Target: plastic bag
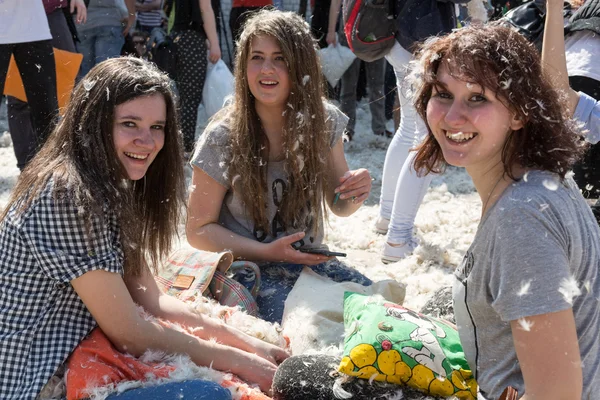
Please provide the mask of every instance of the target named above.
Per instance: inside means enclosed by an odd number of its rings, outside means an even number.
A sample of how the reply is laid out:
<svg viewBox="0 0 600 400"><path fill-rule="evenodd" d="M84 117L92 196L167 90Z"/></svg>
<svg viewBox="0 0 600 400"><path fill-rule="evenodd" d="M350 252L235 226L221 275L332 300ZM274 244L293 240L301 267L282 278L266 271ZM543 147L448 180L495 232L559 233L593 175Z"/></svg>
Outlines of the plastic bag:
<svg viewBox="0 0 600 400"><path fill-rule="evenodd" d="M234 86L234 79L232 74L223 60L221 58L216 64L208 63L207 72L202 95L203 95L203 104L208 118L209 118L221 109L226 98L233 94Z"/></svg>
<svg viewBox="0 0 600 400"><path fill-rule="evenodd" d="M323 73L332 87L335 87L342 76L352 63L357 56L347 47L338 43L336 47L331 44L327 47L320 50L320 54Z"/></svg>

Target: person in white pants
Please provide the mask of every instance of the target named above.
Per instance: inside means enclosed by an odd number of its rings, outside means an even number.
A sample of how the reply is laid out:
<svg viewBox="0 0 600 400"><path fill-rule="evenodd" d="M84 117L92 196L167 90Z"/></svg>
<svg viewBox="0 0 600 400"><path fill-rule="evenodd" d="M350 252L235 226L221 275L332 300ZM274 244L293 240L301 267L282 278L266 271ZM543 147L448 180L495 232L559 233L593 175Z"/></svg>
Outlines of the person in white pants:
<svg viewBox="0 0 600 400"><path fill-rule="evenodd" d="M397 81L401 110L401 119L399 127L390 144L387 151L383 170L380 203L380 214L374 229L379 233L387 235L382 254L383 263L397 262L411 253L417 247L417 242L413 234L415 217L428 187L433 177L432 173L419 178L412 167L415 153L412 149L416 147L422 140L427 132L424 122L417 113L412 101L409 82L405 82L409 64L413 57L411 53L398 43L395 44L386 57L394 69Z"/></svg>

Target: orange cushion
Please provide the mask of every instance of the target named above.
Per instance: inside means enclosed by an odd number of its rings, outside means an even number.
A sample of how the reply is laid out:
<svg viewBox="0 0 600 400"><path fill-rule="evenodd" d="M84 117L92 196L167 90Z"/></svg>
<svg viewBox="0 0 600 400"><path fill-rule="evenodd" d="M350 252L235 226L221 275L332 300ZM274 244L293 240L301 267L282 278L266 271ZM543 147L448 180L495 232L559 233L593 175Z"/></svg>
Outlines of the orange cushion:
<svg viewBox="0 0 600 400"><path fill-rule="evenodd" d="M153 362L143 362L130 355L119 352L112 344L100 328L95 328L75 349L67 361L66 384L67 400L80 400L89 398L88 389L116 384L127 381L146 381L152 378L168 378L169 374L175 370L174 366L163 363ZM258 389L253 388L235 376L230 379L225 379L226 374L222 372L222 378L220 382L215 382L241 396L241 400L272 400Z"/></svg>

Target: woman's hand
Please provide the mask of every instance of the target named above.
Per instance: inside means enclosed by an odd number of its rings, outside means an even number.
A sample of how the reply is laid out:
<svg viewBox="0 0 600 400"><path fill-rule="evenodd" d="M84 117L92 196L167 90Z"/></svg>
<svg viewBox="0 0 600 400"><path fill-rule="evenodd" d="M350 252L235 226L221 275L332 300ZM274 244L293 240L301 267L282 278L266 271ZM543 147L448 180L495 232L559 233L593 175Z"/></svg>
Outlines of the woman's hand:
<svg viewBox="0 0 600 400"><path fill-rule="evenodd" d="M213 64L217 63L221 57L221 52L220 48L219 43L212 43L208 42L209 48L209 61Z"/></svg>
<svg viewBox="0 0 600 400"><path fill-rule="evenodd" d="M128 17L122 20L122 23L124 27L122 34L125 38L128 35L135 22L136 19L135 14L129 14Z"/></svg>
<svg viewBox="0 0 600 400"><path fill-rule="evenodd" d="M340 193L339 199L344 200L351 199L353 203L361 203L367 199L370 193L372 183L370 174L365 168L349 171L348 171L339 179L340 185L335 190L335 194Z"/></svg>
<svg viewBox="0 0 600 400"><path fill-rule="evenodd" d="M254 343L251 343L253 347L256 354L257 355L262 358L277 365L278 365L286 359L291 355L284 349L275 345L266 342L259 339L253 338Z"/></svg>
<svg viewBox="0 0 600 400"><path fill-rule="evenodd" d="M305 237L305 232L299 232L294 234L282 237L272 242L265 245L266 247L265 255L264 259L275 262L284 262L296 264L316 265L327 261L333 258L321 255L300 252L293 247L292 244L301 240Z"/></svg>
<svg viewBox="0 0 600 400"><path fill-rule="evenodd" d="M241 356L239 353L234 356L237 358L236 366L232 368L232 372L237 375L245 381L258 384L261 390L266 393L270 392L274 375L277 369L277 365L257 355L244 352Z"/></svg>
<svg viewBox="0 0 600 400"><path fill-rule="evenodd" d="M87 9L83 0L72 0L70 6L70 14L74 14L76 11L75 20L78 24L82 24L86 22L87 18Z"/></svg>
<svg viewBox="0 0 600 400"><path fill-rule="evenodd" d="M329 45L333 44L334 48L337 44L337 36L335 31L330 31L332 32L328 32L326 36L326 43Z"/></svg>

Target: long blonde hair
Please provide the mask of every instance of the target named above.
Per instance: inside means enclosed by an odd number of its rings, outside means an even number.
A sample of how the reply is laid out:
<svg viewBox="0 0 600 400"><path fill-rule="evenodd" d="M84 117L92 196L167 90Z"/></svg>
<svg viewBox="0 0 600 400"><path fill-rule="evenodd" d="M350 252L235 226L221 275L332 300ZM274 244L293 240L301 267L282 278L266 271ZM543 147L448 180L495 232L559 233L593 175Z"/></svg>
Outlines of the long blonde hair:
<svg viewBox="0 0 600 400"><path fill-rule="evenodd" d="M281 201L279 212L286 227L295 230L311 229L316 233L327 212L323 206L324 180L330 146L324 103L324 90L316 42L307 23L294 13L269 10L263 10L253 15L246 23L237 45L235 76L235 97L232 105L225 112L231 132L231 151L232 157L229 168L229 176L234 190L238 190L256 226L266 232L272 233L266 214L266 198L268 191L266 178L269 144L257 114L253 97L249 88L247 76L247 64L253 38L264 35L273 37L277 40L289 69L290 92L285 113L283 132L283 146L285 158L285 169L289 177L286 198ZM300 213L306 206L309 214Z"/></svg>

